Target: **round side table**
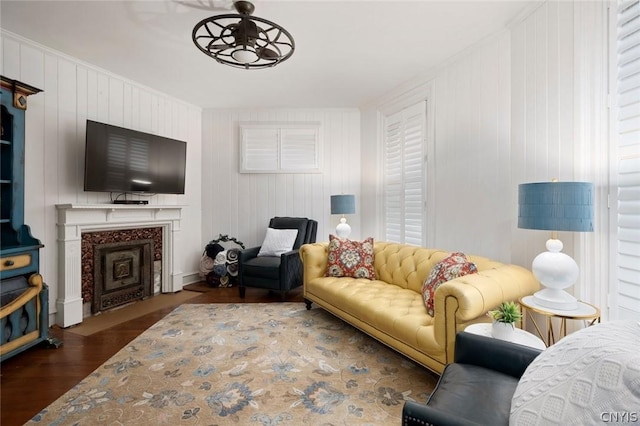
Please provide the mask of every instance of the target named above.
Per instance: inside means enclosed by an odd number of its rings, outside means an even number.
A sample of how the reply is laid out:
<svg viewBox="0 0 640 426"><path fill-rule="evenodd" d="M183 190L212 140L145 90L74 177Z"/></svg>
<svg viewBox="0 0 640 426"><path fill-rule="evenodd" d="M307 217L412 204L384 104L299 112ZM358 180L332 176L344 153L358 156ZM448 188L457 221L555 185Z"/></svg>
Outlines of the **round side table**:
<svg viewBox="0 0 640 426"><path fill-rule="evenodd" d="M600 310L595 306L578 300L578 308L574 310L561 310L544 307L536 303L532 295L523 297L519 301L520 305L527 310L527 316L532 322L538 334L545 342L549 346L567 335L567 331L566 324L567 320L584 320L588 326L600 321ZM544 316L546 320L546 326L547 330L546 337L540 328L533 313L536 313ZM557 334L554 328L553 318L559 319L559 328Z"/></svg>
<svg viewBox="0 0 640 426"><path fill-rule="evenodd" d="M513 339L509 341L515 343L538 349L543 350L547 347L544 341L533 334L519 328L515 328ZM488 323L476 323L465 328L464 331L475 334L489 337L493 337L491 332L492 328L492 324Z"/></svg>

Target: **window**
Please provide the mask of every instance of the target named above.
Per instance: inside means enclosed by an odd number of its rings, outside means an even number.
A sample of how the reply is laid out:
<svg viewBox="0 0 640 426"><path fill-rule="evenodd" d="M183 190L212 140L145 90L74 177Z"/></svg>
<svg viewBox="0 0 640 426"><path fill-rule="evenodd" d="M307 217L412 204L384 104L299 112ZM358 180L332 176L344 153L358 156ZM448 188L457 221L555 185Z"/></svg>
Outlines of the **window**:
<svg viewBox="0 0 640 426"><path fill-rule="evenodd" d="M321 171L320 160L321 156L320 123L240 123L240 150L240 173L312 173Z"/></svg>
<svg viewBox="0 0 640 426"><path fill-rule="evenodd" d="M612 319L633 319L640 320L640 3L636 0L619 2L616 21L617 35L615 50L617 67L614 84L616 86L614 108L614 132L612 152L612 183L611 194L613 199L611 205L612 227L612 254L615 260L612 272L612 282L615 288L613 299Z"/></svg>
<svg viewBox="0 0 640 426"><path fill-rule="evenodd" d="M424 245L426 187L425 183L426 169L425 153L426 119L426 103L424 101L384 118L384 128L384 236L387 241L417 245Z"/></svg>

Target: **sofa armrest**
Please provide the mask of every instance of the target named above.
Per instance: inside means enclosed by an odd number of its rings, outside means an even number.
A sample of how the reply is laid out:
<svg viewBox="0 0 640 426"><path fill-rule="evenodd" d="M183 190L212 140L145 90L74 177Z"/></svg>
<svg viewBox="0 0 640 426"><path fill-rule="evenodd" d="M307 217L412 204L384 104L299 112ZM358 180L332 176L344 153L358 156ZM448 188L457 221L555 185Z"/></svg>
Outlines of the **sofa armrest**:
<svg viewBox="0 0 640 426"><path fill-rule="evenodd" d="M303 266L303 283L305 284L311 280L324 276L326 271L328 259L328 242L306 244L302 245L299 251L299 256L301 257Z"/></svg>
<svg viewBox="0 0 640 426"><path fill-rule="evenodd" d="M494 309L501 303L505 301L516 301L520 298L534 293L541 287L532 272L520 266L512 264L503 264L494 268L463 276L449 281L440 286L435 293L435 306L436 314L440 311L446 311L448 299L453 298L457 299L457 308L455 313L460 323L469 321L484 315L490 310Z"/></svg>
<svg viewBox="0 0 640 426"><path fill-rule="evenodd" d="M445 350L447 354L446 363L453 362L453 357L456 334L463 326L473 322L478 322L478 318L484 317L488 311L494 309L501 303L505 301L517 301L522 297L535 293L540 287L532 272L520 266L511 264L499 264L498 266L460 277L442 284L435 292L435 306L434 329L436 340Z"/></svg>
<svg viewBox="0 0 640 426"><path fill-rule="evenodd" d="M440 426L468 426L479 425L474 423L462 418L457 418L452 412L443 412L435 408L425 405L410 401L406 401L403 407L402 414L402 426L423 426L427 425Z"/></svg>
<svg viewBox="0 0 640 426"><path fill-rule="evenodd" d="M506 374L518 379L520 378L528 366L542 351L537 349L497 339L465 332L459 332L456 337L455 350L455 363L459 363L473 365L481 367Z"/></svg>

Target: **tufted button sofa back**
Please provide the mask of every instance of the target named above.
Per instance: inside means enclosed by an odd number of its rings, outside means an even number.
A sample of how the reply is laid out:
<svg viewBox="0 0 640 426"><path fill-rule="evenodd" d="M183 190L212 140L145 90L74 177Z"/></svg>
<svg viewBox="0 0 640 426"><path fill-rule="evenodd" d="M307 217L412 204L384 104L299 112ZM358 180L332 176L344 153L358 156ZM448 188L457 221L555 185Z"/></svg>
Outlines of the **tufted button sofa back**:
<svg viewBox="0 0 640 426"><path fill-rule="evenodd" d="M417 292L421 292L422 285L435 265L449 255L449 251L385 242L376 242L374 247L376 278ZM471 261L475 263L479 271L496 268L503 264L480 256L469 256Z"/></svg>

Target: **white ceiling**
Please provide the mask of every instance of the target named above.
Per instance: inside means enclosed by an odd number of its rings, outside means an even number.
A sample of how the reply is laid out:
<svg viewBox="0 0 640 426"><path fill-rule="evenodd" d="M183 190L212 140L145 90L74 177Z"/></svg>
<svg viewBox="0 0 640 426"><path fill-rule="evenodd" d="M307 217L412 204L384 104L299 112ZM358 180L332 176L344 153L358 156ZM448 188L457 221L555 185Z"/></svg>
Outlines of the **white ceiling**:
<svg viewBox="0 0 640 426"><path fill-rule="evenodd" d="M0 15L2 28L114 73L202 107L358 107L410 80L484 38L504 28L517 16L536 2L512 0L490 1L422 0L406 1L256 0L254 15L275 22L289 31L295 39L296 49L292 57L274 68L261 70L242 70L219 64L199 51L191 40L192 29L199 20L215 15L234 12L230 0L62 1L32 1L1 0Z"/></svg>

